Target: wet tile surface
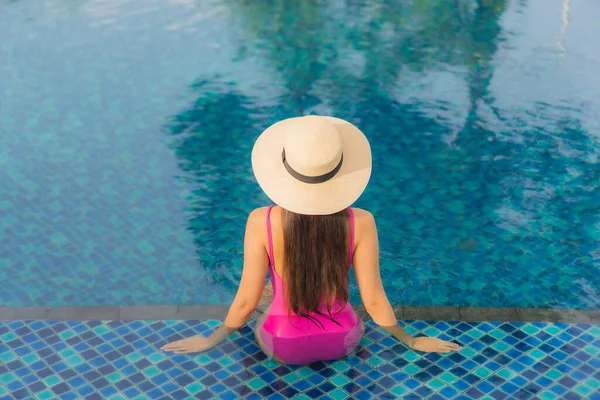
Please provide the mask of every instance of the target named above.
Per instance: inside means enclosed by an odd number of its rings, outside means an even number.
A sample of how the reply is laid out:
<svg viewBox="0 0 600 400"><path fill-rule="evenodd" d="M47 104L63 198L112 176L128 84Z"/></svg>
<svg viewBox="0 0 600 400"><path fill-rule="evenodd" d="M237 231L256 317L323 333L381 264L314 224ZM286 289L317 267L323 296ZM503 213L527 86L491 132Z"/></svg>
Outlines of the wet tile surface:
<svg viewBox="0 0 600 400"><path fill-rule="evenodd" d="M51 321L13 321L0 323L0 398L5 399L148 399L238 399L287 398L310 399L369 399L373 398L440 399L600 399L600 325L549 323L483 323L407 321L409 332L456 340L466 347L462 352L448 355L420 354L410 351L382 331L368 324L365 335L356 353L342 360L299 367L285 366L268 359L256 346L250 324L217 348L203 354L174 356L156 350L167 341L209 332L219 321L113 321L109 322Z"/></svg>
<svg viewBox="0 0 600 400"><path fill-rule="evenodd" d="M490 320L499 321L527 321L519 317L520 316L515 308L496 308L494 309L482 307L461 307L459 310L459 316L458 320L465 321L486 321ZM527 312L523 312L522 315L524 317L528 316ZM541 320L529 320L532 322ZM559 320L551 322L558 322Z"/></svg>
<svg viewBox="0 0 600 400"><path fill-rule="evenodd" d="M52 320L92 320L96 319L107 320L114 320L119 319L119 314L120 308L116 306L111 307L107 306L88 306L86 307L51 307L48 312L47 319Z"/></svg>
<svg viewBox="0 0 600 400"><path fill-rule="evenodd" d="M449 320L456 321L460 320L459 307L425 307L421 306L413 307L407 307L403 307L402 318L407 319L415 319L419 318L431 320Z"/></svg>

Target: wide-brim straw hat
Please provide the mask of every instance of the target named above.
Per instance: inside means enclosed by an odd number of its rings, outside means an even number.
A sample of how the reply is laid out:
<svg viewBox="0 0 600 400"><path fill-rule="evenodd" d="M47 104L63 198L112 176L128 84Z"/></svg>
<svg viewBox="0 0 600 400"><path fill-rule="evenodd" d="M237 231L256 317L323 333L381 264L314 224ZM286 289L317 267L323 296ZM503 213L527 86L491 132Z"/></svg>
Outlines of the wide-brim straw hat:
<svg viewBox="0 0 600 400"><path fill-rule="evenodd" d="M372 171L372 159L370 145L364 134L353 124L338 118L322 116L303 116L280 121L267 128L257 139L252 152L252 165L255 176L261 188L274 203L294 213L309 215L326 215L335 213L347 208L357 200L367 186Z"/></svg>

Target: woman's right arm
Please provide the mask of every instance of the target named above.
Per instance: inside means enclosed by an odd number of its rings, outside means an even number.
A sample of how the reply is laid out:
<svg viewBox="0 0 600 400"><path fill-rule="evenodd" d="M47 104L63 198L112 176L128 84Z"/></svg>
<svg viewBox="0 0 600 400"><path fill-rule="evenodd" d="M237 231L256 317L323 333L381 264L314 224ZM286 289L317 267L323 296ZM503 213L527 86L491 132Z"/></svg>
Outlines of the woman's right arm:
<svg viewBox="0 0 600 400"><path fill-rule="evenodd" d="M368 211L356 209L356 225L358 234L353 263L356 278L362 300L367 312L376 324L412 348L421 351L436 352L459 351L461 346L433 338L414 338L400 326L390 303L386 295L382 282L379 265L379 247L376 223L372 215Z"/></svg>

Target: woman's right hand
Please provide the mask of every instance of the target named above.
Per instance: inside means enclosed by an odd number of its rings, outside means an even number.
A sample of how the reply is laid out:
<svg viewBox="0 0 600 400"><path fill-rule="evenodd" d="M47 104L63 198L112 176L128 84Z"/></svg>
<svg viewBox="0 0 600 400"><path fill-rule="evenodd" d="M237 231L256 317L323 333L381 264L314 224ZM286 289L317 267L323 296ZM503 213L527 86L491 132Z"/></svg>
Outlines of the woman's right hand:
<svg viewBox="0 0 600 400"><path fill-rule="evenodd" d="M444 341L440 339L427 337L419 337L415 338L411 348L418 351L425 352L445 353L455 351L459 351L463 348L459 345L451 342Z"/></svg>

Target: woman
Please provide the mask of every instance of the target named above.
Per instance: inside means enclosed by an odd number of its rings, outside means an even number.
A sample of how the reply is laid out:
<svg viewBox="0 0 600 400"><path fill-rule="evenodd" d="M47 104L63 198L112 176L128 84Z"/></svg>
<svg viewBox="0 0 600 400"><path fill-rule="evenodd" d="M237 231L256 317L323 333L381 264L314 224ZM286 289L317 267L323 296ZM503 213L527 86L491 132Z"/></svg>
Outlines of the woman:
<svg viewBox="0 0 600 400"><path fill-rule="evenodd" d="M255 209L247 220L244 248L244 265L240 286L223 325L208 337L195 337L177 341L164 346L163 350L181 354L208 350L245 324L257 307L265 284L267 271L270 271L273 297L271 305L257 324L255 334L258 342L265 353L283 363L300 364L336 359L346 356L357 346L364 331L363 324L350 305L348 288L349 268L352 263L364 306L374 322L413 349L426 352L460 351L460 346L434 338L412 338L398 323L384 290L379 270L379 253L377 231L374 218L368 211L350 208L364 190L371 175L371 153L368 141L360 130L348 122L332 117L307 116L280 121L268 128L256 141L252 154L252 165L257 181L267 195L278 206Z"/></svg>

